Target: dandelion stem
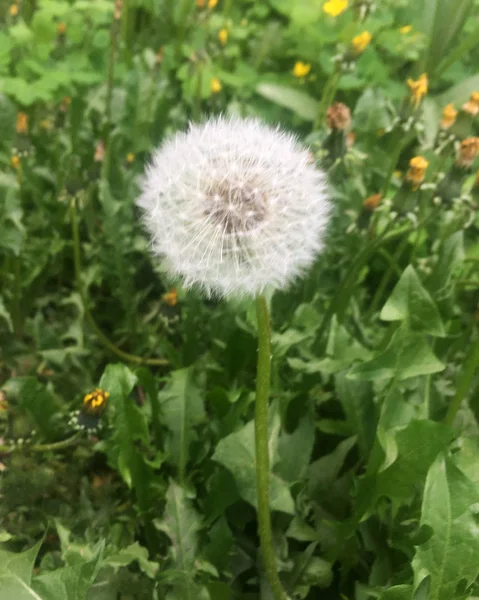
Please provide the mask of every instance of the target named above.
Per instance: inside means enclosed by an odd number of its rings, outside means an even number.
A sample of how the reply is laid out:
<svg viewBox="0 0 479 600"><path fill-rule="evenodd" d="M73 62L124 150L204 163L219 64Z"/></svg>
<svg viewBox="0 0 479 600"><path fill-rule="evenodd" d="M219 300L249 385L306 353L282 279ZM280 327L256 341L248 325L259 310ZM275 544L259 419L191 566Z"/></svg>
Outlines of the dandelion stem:
<svg viewBox="0 0 479 600"><path fill-rule="evenodd" d="M269 508L269 475L268 424L268 409L271 369L271 347L269 313L265 297L261 295L256 298L256 308L258 327L258 350L255 419L256 480L257 485L258 523L261 551L267 578L273 593L275 600L285 600L286 597L276 569L276 563L272 540L271 518Z"/></svg>
<svg viewBox="0 0 479 600"><path fill-rule="evenodd" d="M479 336L472 346L466 360L457 385L456 393L449 407L445 418L444 423L448 425L452 425L463 401L469 389L472 380L476 371L479 367Z"/></svg>
<svg viewBox="0 0 479 600"><path fill-rule="evenodd" d="M75 277L79 294L81 299L86 319L97 336L102 343L107 348L114 354L126 361L136 364L142 364L154 366L163 366L169 364L169 360L157 358L145 358L125 352L116 346L103 332L97 324L93 316L88 308L87 299L83 287L81 277L81 266L80 243L78 223L75 203L75 199L73 198L70 205L71 211L72 235L73 242L74 262Z"/></svg>
<svg viewBox="0 0 479 600"><path fill-rule="evenodd" d="M25 449L25 450L37 452L45 452L50 451L61 450L69 447L75 444L83 434L80 430L68 438L60 441L46 444L24 445L26 446L0 445L0 454L6 453L10 453L15 450Z"/></svg>
<svg viewBox="0 0 479 600"><path fill-rule="evenodd" d="M317 115L313 127L313 132L319 129L323 123L327 108L331 103L334 98L341 75L341 69L339 65L337 65L334 72L330 76L325 86L323 94L319 104Z"/></svg>

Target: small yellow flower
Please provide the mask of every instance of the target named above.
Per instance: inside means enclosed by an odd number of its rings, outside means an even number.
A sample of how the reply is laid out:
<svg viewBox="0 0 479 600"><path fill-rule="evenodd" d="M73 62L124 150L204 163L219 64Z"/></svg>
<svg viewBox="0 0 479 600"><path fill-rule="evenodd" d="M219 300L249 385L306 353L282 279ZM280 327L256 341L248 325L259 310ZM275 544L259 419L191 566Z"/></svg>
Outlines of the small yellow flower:
<svg viewBox="0 0 479 600"><path fill-rule="evenodd" d="M226 45L226 44L228 40L228 31L226 28L222 28L218 33L218 38L220 42L223 46Z"/></svg>
<svg viewBox="0 0 479 600"><path fill-rule="evenodd" d="M400 28L399 27L399 32L404 35L405 35L411 32L412 30L412 25L407 25Z"/></svg>
<svg viewBox="0 0 479 600"><path fill-rule="evenodd" d="M466 112L475 117L479 112L479 92L472 92L469 101L462 105L462 110Z"/></svg>
<svg viewBox="0 0 479 600"><path fill-rule="evenodd" d="M62 112L66 112L68 109L68 107L71 103L71 97L67 96L64 96L60 105L60 111Z"/></svg>
<svg viewBox="0 0 479 600"><path fill-rule="evenodd" d="M129 152L126 156L126 162L129 164L133 163L133 162L135 159L135 154L131 152Z"/></svg>
<svg viewBox="0 0 479 600"><path fill-rule="evenodd" d="M303 61L297 61L294 66L293 71L292 71L294 76L298 78L302 78L306 76L310 72L311 66L311 64L302 62Z"/></svg>
<svg viewBox="0 0 479 600"><path fill-rule="evenodd" d="M28 115L22 112L17 113L16 129L17 133L22 134L26 134L28 131Z"/></svg>
<svg viewBox="0 0 479 600"><path fill-rule="evenodd" d="M174 287L165 294L162 297L163 302L169 306L173 306L172 307L176 306L177 302L178 302L177 291Z"/></svg>
<svg viewBox="0 0 479 600"><path fill-rule="evenodd" d="M208 8L211 9L215 8L218 2L218 0L208 0Z"/></svg>
<svg viewBox="0 0 479 600"><path fill-rule="evenodd" d="M428 88L428 78L426 73L423 73L417 81L410 79L407 80L407 84L411 91L411 101L416 108L420 102L422 97L427 94Z"/></svg>
<svg viewBox="0 0 479 600"><path fill-rule="evenodd" d="M11 157L10 162L10 166L15 169L18 169L20 166L20 160L19 156L15 155Z"/></svg>
<svg viewBox="0 0 479 600"><path fill-rule="evenodd" d="M105 406L110 393L99 388L85 395L83 399L83 410L90 413L97 414L103 410Z"/></svg>
<svg viewBox="0 0 479 600"><path fill-rule="evenodd" d="M17 16L19 11L19 8L17 4L12 4L9 9L9 12L10 16Z"/></svg>
<svg viewBox="0 0 479 600"><path fill-rule="evenodd" d="M421 156L416 156L410 160L409 165L409 169L406 175L406 179L413 184L413 190L417 190L417 189L424 180L426 170L429 166L429 162L425 158Z"/></svg>
<svg viewBox="0 0 479 600"><path fill-rule="evenodd" d="M65 23L62 22L58 24L57 29L57 34L60 35L60 36L65 34L66 32L67 27Z"/></svg>
<svg viewBox="0 0 479 600"><path fill-rule="evenodd" d="M458 112L454 107L455 106L451 103L447 104L443 110L441 123L440 124L442 129L447 129L453 125L457 116Z"/></svg>
<svg viewBox="0 0 479 600"><path fill-rule="evenodd" d="M359 54L363 52L369 44L371 42L372 36L368 31L365 31L360 34L356 36L352 39L352 46L355 52Z"/></svg>
<svg viewBox="0 0 479 600"><path fill-rule="evenodd" d="M330 16L335 17L339 15L347 9L348 5L348 0L328 0L323 6L323 10L326 14Z"/></svg>
<svg viewBox="0 0 479 600"><path fill-rule="evenodd" d="M196 0L196 4L198 8L203 8L204 6L205 0Z"/></svg>
<svg viewBox="0 0 479 600"><path fill-rule="evenodd" d="M50 130L52 128L52 124L50 120L48 119L42 119L39 123L39 127L42 129L46 130Z"/></svg>
<svg viewBox="0 0 479 600"><path fill-rule="evenodd" d="M210 86L211 92L214 94L218 93L221 91L222 87L221 83L218 78L214 77L211 79Z"/></svg>

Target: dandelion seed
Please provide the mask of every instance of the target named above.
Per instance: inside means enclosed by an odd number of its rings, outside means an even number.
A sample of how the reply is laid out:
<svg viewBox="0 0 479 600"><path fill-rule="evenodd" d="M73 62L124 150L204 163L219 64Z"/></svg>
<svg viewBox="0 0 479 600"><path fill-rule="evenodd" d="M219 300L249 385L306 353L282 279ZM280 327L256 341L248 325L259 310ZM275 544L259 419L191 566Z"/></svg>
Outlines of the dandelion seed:
<svg viewBox="0 0 479 600"><path fill-rule="evenodd" d="M327 198L324 174L311 164L309 152L301 147L294 136L265 125L257 120L219 117L198 125L191 124L188 133L180 133L157 150L143 180L138 204L143 211L143 221L151 237L153 253L163 257L170 272L181 278L187 287L200 286L208 295L259 294L268 286L284 288L310 265L321 248L330 210Z"/></svg>

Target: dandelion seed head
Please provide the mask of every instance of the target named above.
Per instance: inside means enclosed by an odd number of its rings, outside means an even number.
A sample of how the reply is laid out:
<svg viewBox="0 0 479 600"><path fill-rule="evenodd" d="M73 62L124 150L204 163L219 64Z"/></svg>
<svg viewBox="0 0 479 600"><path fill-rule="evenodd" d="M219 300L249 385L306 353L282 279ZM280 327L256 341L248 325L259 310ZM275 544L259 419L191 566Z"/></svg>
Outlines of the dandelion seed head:
<svg viewBox="0 0 479 600"><path fill-rule="evenodd" d="M322 248L330 211L324 174L311 163L309 152L301 146L293 135L262 124L259 120L219 117L198 125L192 124L187 132L177 134L156 151L142 181L142 191L137 203L143 213L144 224L150 236L152 249L155 254L164 258L169 271L182 279L186 286L199 286L209 295L257 295L267 287L282 288L304 272Z"/></svg>

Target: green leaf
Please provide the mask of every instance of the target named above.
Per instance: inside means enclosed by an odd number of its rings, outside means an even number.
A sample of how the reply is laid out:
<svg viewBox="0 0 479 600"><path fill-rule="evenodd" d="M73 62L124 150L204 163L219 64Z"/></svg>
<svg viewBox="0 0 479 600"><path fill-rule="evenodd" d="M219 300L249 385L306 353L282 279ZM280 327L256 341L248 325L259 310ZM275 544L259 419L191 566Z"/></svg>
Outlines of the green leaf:
<svg viewBox="0 0 479 600"><path fill-rule="evenodd" d="M100 387L110 393L107 409L113 429L113 433L106 447L106 451L112 465L117 469L128 486L135 489L141 509L146 511L150 505L151 485L153 481L153 469L146 460L145 453L139 445L148 446L149 442L148 426L145 414L130 395L136 382L136 377L124 364L112 364L107 366L100 382Z"/></svg>
<svg viewBox="0 0 479 600"><path fill-rule="evenodd" d="M348 378L365 380L378 381L395 377L399 380L403 380L421 375L439 372L445 368L443 363L434 355L425 339L423 334L407 332L403 325L394 335L386 349L375 358L367 362L354 366L348 374Z"/></svg>
<svg viewBox="0 0 479 600"><path fill-rule="evenodd" d="M476 517L479 494L476 484L467 478L448 458L441 454L435 461L428 472L423 500L421 516L421 525L429 526L433 531L429 540L418 547L413 562L416 587L424 578L429 577L429 587L428 600L449 600L453 598L458 583L463 580L469 586L479 574L479 528ZM476 505L475 511L471 508Z"/></svg>
<svg viewBox="0 0 479 600"><path fill-rule="evenodd" d="M378 499L385 496L397 501L404 501L411 498L414 489L422 484L430 466L440 451L444 449L451 439L452 435L451 429L443 424L425 420L411 421L404 429L388 431L387 435L392 437L396 453L382 466L377 456L372 456L366 475L360 479L357 502L358 513L362 515L369 510L373 510Z"/></svg>
<svg viewBox="0 0 479 600"><path fill-rule="evenodd" d="M191 496L184 487L180 486L172 480L167 491L165 511L161 521L155 519L155 525L169 537L172 543L173 557L176 569L179 571L178 580L175 585L180 596L186 600L194 600L196 587L193 581L194 564L198 556L199 537L198 533L202 526L200 517L193 505Z"/></svg>
<svg viewBox="0 0 479 600"><path fill-rule="evenodd" d="M148 550L137 542L136 542L122 549L117 553L109 556L104 560L104 565L109 565L116 568L127 566L136 561L138 564L142 572L152 579L156 577L159 567L158 563L148 560Z"/></svg>
<svg viewBox="0 0 479 600"><path fill-rule="evenodd" d="M190 455L190 443L197 438L194 428L204 420L205 416L202 394L194 381L192 367L171 372L168 386L160 392L159 397L164 418L164 422L170 431L170 435L167 441L166 449L171 458L171 462L177 466L181 481Z"/></svg>
<svg viewBox="0 0 479 600"><path fill-rule="evenodd" d="M102 563L104 548L104 541L98 543L90 559L74 565L65 567L44 573L34 578L32 585L33 588L40 598L47 600L84 600L89 590L96 578L100 569Z"/></svg>
<svg viewBox="0 0 479 600"><path fill-rule="evenodd" d="M40 548L44 540L40 540L31 548L21 553L14 553L0 548L0 585L2 587L6 577L22 583L29 587L31 581L33 568ZM0 591L4 588L0 587Z"/></svg>
<svg viewBox="0 0 479 600"><path fill-rule="evenodd" d="M368 382L358 381L353 382L346 377L345 372L335 376L335 385L338 397L346 416L347 421L357 436L359 448L363 457L367 458L374 442L377 419L376 410L374 402L374 394L372 385Z"/></svg>
<svg viewBox="0 0 479 600"><path fill-rule="evenodd" d="M241 429L220 440L212 458L227 468L234 476L241 497L255 507L257 507L255 441L254 432L254 421L250 421ZM278 475L270 473L270 508L294 515L294 503L290 493L288 484ZM280 425L279 415L275 412L270 420L269 436L270 456L270 464L275 465L276 453L271 449L276 447Z"/></svg>
<svg viewBox="0 0 479 600"><path fill-rule="evenodd" d="M454 288L454 283L457 278L464 260L465 255L464 250L464 235L462 229L444 240L440 248L438 260L430 276L427 281L428 288L438 303L445 299L452 296Z"/></svg>
<svg viewBox="0 0 479 600"><path fill-rule="evenodd" d="M290 483L298 482L304 475L310 459L313 447L315 435L315 429L313 416L307 413L300 421L296 429L290 434L283 432L279 438L278 449L279 455L281 459L278 463L275 469L276 473L284 480Z"/></svg>
<svg viewBox="0 0 479 600"><path fill-rule="evenodd" d="M383 91L379 88L367 88L360 97L357 102L353 114L354 126L356 130L367 132L371 132L375 134L382 129L387 129L391 126L392 120L391 111Z"/></svg>
<svg viewBox="0 0 479 600"><path fill-rule="evenodd" d="M437 307L429 294L423 286L412 265L409 265L403 273L399 281L396 285L381 312L380 318L385 321L406 321L411 331L427 333L434 336L444 337L445 331Z"/></svg>
<svg viewBox="0 0 479 600"><path fill-rule="evenodd" d="M56 399L51 392L34 377L19 377L8 380L4 388L7 395L15 399L21 407L25 409L32 418L36 426L47 439L54 438L58 428L55 417L58 413L59 409Z"/></svg>
<svg viewBox="0 0 479 600"><path fill-rule="evenodd" d="M462 81L441 94L441 95L435 97L435 100L439 106L444 107L446 104L451 103L460 106L469 99L471 93L479 89L479 75L476 74Z"/></svg>
<svg viewBox="0 0 479 600"><path fill-rule="evenodd" d="M272 101L279 105L291 110L304 119L312 122L316 118L318 107L318 103L316 100L305 93L293 88L277 84L264 82L257 85L256 90L259 94L267 99Z"/></svg>
<svg viewBox="0 0 479 600"><path fill-rule="evenodd" d="M7 310L5 306L2 298L0 296L0 319L6 322L9 331L13 333L13 325L10 313Z"/></svg>

